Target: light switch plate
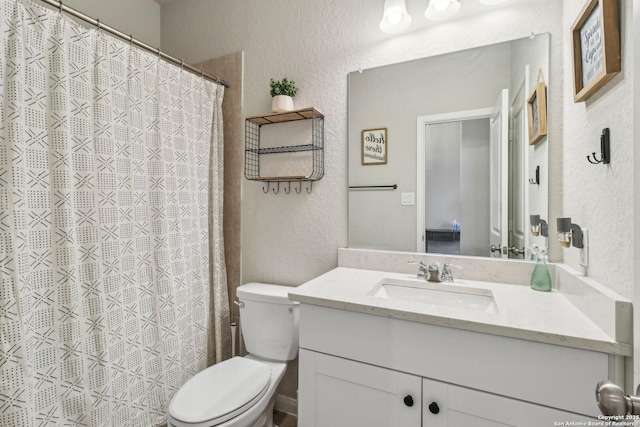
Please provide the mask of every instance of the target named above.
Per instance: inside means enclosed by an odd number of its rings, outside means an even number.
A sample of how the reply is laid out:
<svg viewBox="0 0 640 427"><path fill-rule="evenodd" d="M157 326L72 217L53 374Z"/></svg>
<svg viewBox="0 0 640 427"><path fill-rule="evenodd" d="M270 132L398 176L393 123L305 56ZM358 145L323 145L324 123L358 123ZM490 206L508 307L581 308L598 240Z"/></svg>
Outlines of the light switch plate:
<svg viewBox="0 0 640 427"><path fill-rule="evenodd" d="M415 193L402 193L401 205L406 206L411 206L415 205Z"/></svg>

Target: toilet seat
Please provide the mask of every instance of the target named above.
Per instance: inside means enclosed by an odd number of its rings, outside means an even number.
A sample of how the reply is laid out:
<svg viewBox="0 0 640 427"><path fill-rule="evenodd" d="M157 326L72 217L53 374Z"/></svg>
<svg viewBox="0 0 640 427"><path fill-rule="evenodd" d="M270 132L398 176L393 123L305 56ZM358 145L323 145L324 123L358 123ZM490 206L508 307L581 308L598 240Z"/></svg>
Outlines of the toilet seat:
<svg viewBox="0 0 640 427"><path fill-rule="evenodd" d="M252 359L241 357L236 357L210 367L197 374L185 383L174 396L169 407L169 413L175 424L183 423L190 426L206 425L213 426L223 423L245 412L263 397L269 388L271 380L271 370L268 365Z"/></svg>

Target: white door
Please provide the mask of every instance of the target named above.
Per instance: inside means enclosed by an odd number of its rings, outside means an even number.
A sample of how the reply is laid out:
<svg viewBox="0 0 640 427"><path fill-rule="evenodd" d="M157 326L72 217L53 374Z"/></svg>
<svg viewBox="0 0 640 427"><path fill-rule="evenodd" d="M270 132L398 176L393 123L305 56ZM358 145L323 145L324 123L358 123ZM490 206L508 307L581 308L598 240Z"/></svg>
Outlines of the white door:
<svg viewBox="0 0 640 427"><path fill-rule="evenodd" d="M525 136L526 122L526 114L525 83L523 82L514 101L511 106L511 137L509 144L509 204L509 229L508 244L510 248L515 248L521 251L528 246L528 190L528 172L527 145ZM526 254L509 251L509 258L523 259Z"/></svg>
<svg viewBox="0 0 640 427"><path fill-rule="evenodd" d="M490 228L490 243L492 250L492 257L501 258L507 258L508 238L508 134L509 118L508 89L503 89L492 111L490 119Z"/></svg>
<svg viewBox="0 0 640 427"><path fill-rule="evenodd" d="M436 381L423 379L423 427L504 427L508 426L527 427L553 426L562 423L573 422L577 425L588 425L588 421L595 423L595 419L539 405Z"/></svg>
<svg viewBox="0 0 640 427"><path fill-rule="evenodd" d="M411 375L306 350L300 349L299 359L300 369L298 425L308 427L400 427L421 426L421 378Z"/></svg>

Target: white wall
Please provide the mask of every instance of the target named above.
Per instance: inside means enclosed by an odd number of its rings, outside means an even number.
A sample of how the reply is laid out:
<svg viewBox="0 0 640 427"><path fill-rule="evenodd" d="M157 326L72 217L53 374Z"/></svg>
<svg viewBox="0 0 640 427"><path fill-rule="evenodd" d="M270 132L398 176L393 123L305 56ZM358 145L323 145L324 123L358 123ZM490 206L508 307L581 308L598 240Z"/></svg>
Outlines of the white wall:
<svg viewBox="0 0 640 427"><path fill-rule="evenodd" d="M573 103L573 78L571 64L572 57L570 31L573 22L584 5L584 0L563 0L563 5L564 87L563 142L562 165L564 189L562 211L558 216L570 216L574 223L590 230L590 264L587 274L627 298L633 298L633 245L634 227L633 204L634 187L633 90L633 36L632 25L633 13L631 0L620 0L622 28L622 72L587 101L580 103ZM611 165L593 165L587 162L586 156L594 151L599 151L601 130L606 127L611 128ZM564 249L565 262L580 271L578 249ZM551 230L555 235L555 223L551 223Z"/></svg>
<svg viewBox="0 0 640 427"><path fill-rule="evenodd" d="M160 47L160 16L161 6L152 0L63 0L63 4L78 10L95 19L99 19L102 23L106 24L156 48Z"/></svg>
<svg viewBox="0 0 640 427"><path fill-rule="evenodd" d="M378 30L383 3L369 0L331 1L301 0L292 1L183 0L162 6L162 47L166 51L192 63L238 51L245 51L245 115L262 114L270 110L269 79L289 76L298 82L301 88L295 103L299 106L314 105L325 113L326 150L325 177L315 185L311 195L264 195L260 183L245 182L243 189L243 281L260 280L297 285L337 265L337 248L347 245L347 74L353 71L524 37L532 33L550 32L552 36L551 94L549 110L559 116L561 112L562 51L561 42L564 38L562 22L562 3L557 0L513 0L492 14L489 7L478 8L480 14L441 24L427 24L423 15L425 1L407 0L407 6L416 24L402 35L385 35ZM554 140L560 148L560 121L551 119ZM551 209L559 207L560 190L556 188L551 196ZM551 175L557 182L562 177L557 163L552 166Z"/></svg>

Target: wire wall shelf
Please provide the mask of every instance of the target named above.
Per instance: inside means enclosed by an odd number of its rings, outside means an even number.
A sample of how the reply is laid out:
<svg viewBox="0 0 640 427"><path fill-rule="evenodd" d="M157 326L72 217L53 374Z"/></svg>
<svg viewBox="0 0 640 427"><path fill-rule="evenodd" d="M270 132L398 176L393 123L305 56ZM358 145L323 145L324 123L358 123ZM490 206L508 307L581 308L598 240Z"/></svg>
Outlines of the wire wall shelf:
<svg viewBox="0 0 640 427"><path fill-rule="evenodd" d="M289 112L249 117L245 121L245 176L248 180L266 182L266 190L263 186L263 192L268 193L270 188L270 183L277 183L272 190L276 195L280 190L280 182L289 183L285 188L285 193L289 194L291 187L291 182L298 182L298 188L293 187L298 195L302 190L302 182L309 182L306 188L307 192L311 193L313 181L320 180L324 174L324 115L314 107ZM261 126L290 122L299 120L311 120L311 144L287 145L275 147L261 147ZM260 167L262 155L267 155L300 152L311 152L309 172L304 175L294 175L262 176Z"/></svg>

